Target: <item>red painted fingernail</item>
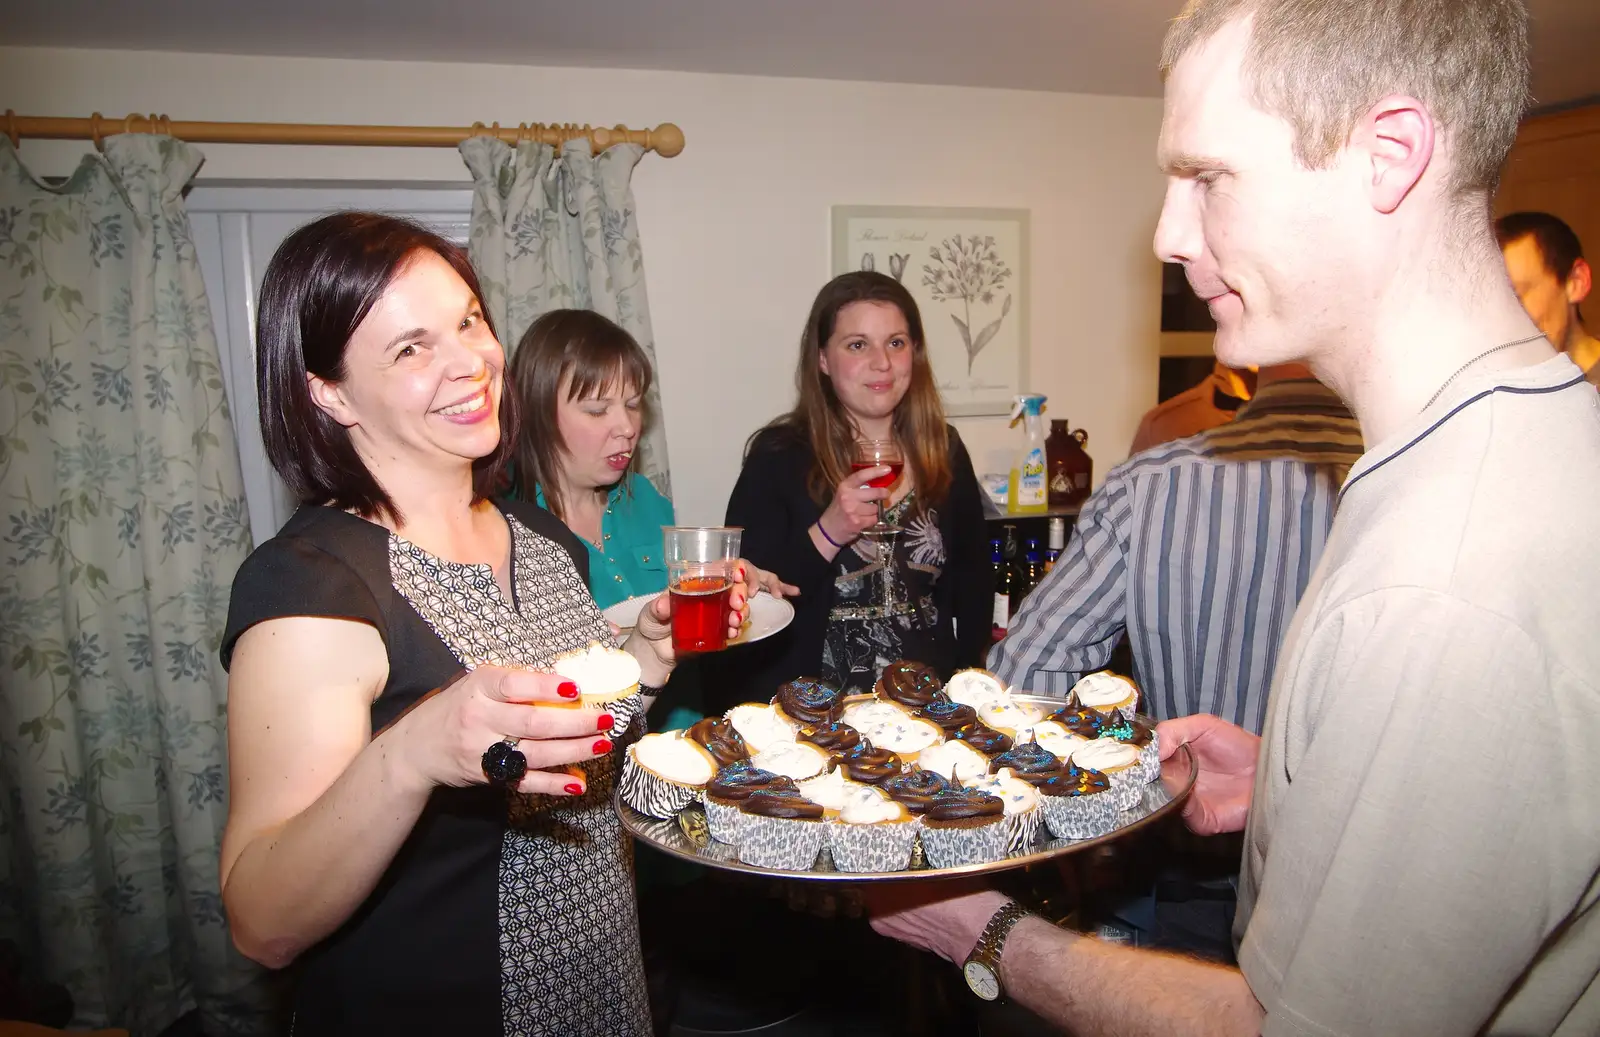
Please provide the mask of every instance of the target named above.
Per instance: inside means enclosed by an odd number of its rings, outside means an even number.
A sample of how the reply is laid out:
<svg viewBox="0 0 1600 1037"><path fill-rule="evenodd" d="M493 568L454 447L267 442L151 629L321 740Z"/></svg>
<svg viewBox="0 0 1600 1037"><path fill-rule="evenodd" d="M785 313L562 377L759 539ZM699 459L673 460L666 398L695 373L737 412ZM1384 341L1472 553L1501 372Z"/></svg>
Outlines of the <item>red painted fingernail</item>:
<svg viewBox="0 0 1600 1037"><path fill-rule="evenodd" d="M564 786L564 790L568 795L577 796L582 794L583 790L583 785L576 783L570 783Z"/></svg>
<svg viewBox="0 0 1600 1037"><path fill-rule="evenodd" d="M612 742L608 739L602 738L595 741L592 747L592 752L596 755L603 755L610 752L612 748Z"/></svg>
<svg viewBox="0 0 1600 1037"><path fill-rule="evenodd" d="M741 582L746 582L746 570L741 566L738 570L737 579Z"/></svg>
<svg viewBox="0 0 1600 1037"><path fill-rule="evenodd" d="M615 717L608 713L603 713L597 720L597 729L603 731L612 730L615 724Z"/></svg>
<svg viewBox="0 0 1600 1037"><path fill-rule="evenodd" d="M580 694L578 686L573 681L564 681L558 686L557 691L560 696L570 699L577 698Z"/></svg>

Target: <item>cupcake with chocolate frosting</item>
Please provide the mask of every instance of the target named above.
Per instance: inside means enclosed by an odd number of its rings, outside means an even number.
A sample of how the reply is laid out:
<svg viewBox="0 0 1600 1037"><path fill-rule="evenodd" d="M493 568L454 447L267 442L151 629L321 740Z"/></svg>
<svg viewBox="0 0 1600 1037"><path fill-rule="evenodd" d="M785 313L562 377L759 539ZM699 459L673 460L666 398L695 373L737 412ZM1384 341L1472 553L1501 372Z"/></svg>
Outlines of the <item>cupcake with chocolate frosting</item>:
<svg viewBox="0 0 1600 1037"><path fill-rule="evenodd" d="M881 699L897 703L911 709L919 709L944 696L942 690L943 684L934 668L923 663L907 660L902 660L890 664L883 669L875 686L875 694Z"/></svg>
<svg viewBox="0 0 1600 1037"><path fill-rule="evenodd" d="M662 734L647 734L627 747L625 763L619 780L619 791L624 803L651 817L670 818L698 797L716 771L716 761L704 747L684 737L683 732L675 731Z"/></svg>
<svg viewBox="0 0 1600 1037"><path fill-rule="evenodd" d="M713 839L735 844L744 825L743 803L753 792L771 789L798 791L793 779L757 768L747 760L726 766L719 771L704 790L704 807L710 833Z"/></svg>
<svg viewBox="0 0 1600 1037"><path fill-rule="evenodd" d="M1106 722L1106 716L1097 710L1074 703L1070 703L1049 717L1050 721L1057 723L1076 736L1090 740L1098 737Z"/></svg>
<svg viewBox="0 0 1600 1037"><path fill-rule="evenodd" d="M843 694L840 689L816 677L800 677L780 685L771 702L778 714L799 728L833 722L839 719L843 706Z"/></svg>
<svg viewBox="0 0 1600 1037"><path fill-rule="evenodd" d="M1003 768L1008 770L1018 779L1036 785L1061 772L1063 765L1063 760L1034 741L1015 745L1011 750L993 757L990 762L990 772L995 773Z"/></svg>
<svg viewBox="0 0 1600 1037"><path fill-rule="evenodd" d="M790 871L810 871L827 837L827 825L824 821L825 807L808 799L797 789L793 791L766 789L751 793L742 804L744 823L738 840L739 858L743 863L758 867Z"/></svg>
<svg viewBox="0 0 1600 1037"><path fill-rule="evenodd" d="M1139 752L1139 763L1136 769L1136 780L1143 785L1153 782L1160 776L1160 754L1158 733L1149 725L1117 715L1102 726L1099 738L1110 739L1135 747Z"/></svg>
<svg viewBox="0 0 1600 1037"><path fill-rule="evenodd" d="M892 798L903 804L914 814L923 815L931 806L936 796L955 787L949 780L935 772L914 769L886 779L878 786Z"/></svg>
<svg viewBox="0 0 1600 1037"><path fill-rule="evenodd" d="M991 756L1009 750L1014 744L1013 738L979 721L953 732L949 737L967 744L979 752Z"/></svg>
<svg viewBox="0 0 1600 1037"><path fill-rule="evenodd" d="M1006 856L1008 841L1015 827L1006 823L1005 802L999 797L977 790L957 786L936 794L922 816L922 846L929 866L939 868L958 867L996 860Z"/></svg>
<svg viewBox="0 0 1600 1037"><path fill-rule="evenodd" d="M1110 778L1098 771L1069 762L1062 772L1035 787L1040 794L1045 823L1052 835L1062 839L1086 839L1104 835L1115 827L1120 809L1117 805Z"/></svg>
<svg viewBox="0 0 1600 1037"><path fill-rule="evenodd" d="M1005 824L1009 829L1006 844L1006 855L1024 852L1033 846L1042 823L1039 794L1032 785L1013 775L1009 768L1002 767L993 774L968 780L964 786L1001 798L1004 805Z"/></svg>
<svg viewBox="0 0 1600 1037"><path fill-rule="evenodd" d="M973 707L953 702L947 699L936 699L913 713L917 718L930 721L939 727L947 738L952 737L953 733L976 722L978 713Z"/></svg>
<svg viewBox="0 0 1600 1037"><path fill-rule="evenodd" d="M835 865L840 871L856 873L906 870L910 863L919 826L917 819L907 808L878 789L866 785L849 791L828 834Z"/></svg>
<svg viewBox="0 0 1600 1037"><path fill-rule="evenodd" d="M743 738L726 717L705 717L689 727L685 733L687 738L703 746L722 767L749 758L750 752Z"/></svg>
<svg viewBox="0 0 1600 1037"><path fill-rule="evenodd" d="M897 754L887 749L873 745L869 739L862 739L843 754L835 754L834 759L837 766L843 769L851 780L871 785L877 785L900 773L905 765Z"/></svg>
<svg viewBox="0 0 1600 1037"><path fill-rule="evenodd" d="M863 740L859 730L841 722L829 722L814 726L801 728L797 739L816 745L837 758L851 750Z"/></svg>

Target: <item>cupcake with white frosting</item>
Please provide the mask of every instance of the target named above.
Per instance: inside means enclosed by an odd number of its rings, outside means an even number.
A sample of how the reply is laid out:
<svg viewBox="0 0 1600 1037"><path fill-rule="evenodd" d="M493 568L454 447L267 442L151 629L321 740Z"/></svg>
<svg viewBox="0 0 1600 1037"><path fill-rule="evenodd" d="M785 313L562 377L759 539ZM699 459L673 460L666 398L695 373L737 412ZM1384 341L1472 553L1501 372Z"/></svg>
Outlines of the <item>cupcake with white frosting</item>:
<svg viewBox="0 0 1600 1037"><path fill-rule="evenodd" d="M956 672L945 685L944 693L951 701L977 709L1005 701L1010 697L1005 684L991 672L981 669L967 669Z"/></svg>
<svg viewBox="0 0 1600 1037"><path fill-rule="evenodd" d="M1018 731L1015 738L1017 745L1034 742L1054 755L1063 759L1070 757L1072 751L1091 740L1074 734L1061 724L1052 720L1043 720Z"/></svg>
<svg viewBox="0 0 1600 1037"><path fill-rule="evenodd" d="M770 704L754 703L744 703L733 707L724 714L726 718L740 736L753 755L777 744L795 742L798 729L778 714Z"/></svg>
<svg viewBox="0 0 1600 1037"><path fill-rule="evenodd" d="M907 763L915 762L920 752L943 741L943 733L937 724L906 715L898 721L876 724L862 731L863 735L877 747L891 751Z"/></svg>
<svg viewBox="0 0 1600 1037"><path fill-rule="evenodd" d="M819 776L832 768L831 759L827 752L809 742L777 742L752 756L751 763L755 768L791 778L798 782Z"/></svg>
<svg viewBox="0 0 1600 1037"><path fill-rule="evenodd" d="M1086 675L1075 684L1071 692L1072 700L1082 706L1094 709L1103 715L1116 712L1131 720L1135 718L1138 701L1138 689L1129 678L1107 671L1101 671Z"/></svg>
<svg viewBox="0 0 1600 1037"><path fill-rule="evenodd" d="M916 817L903 805L873 786L855 786L847 791L829 835L835 866L841 871L853 873L899 871L909 867L919 826Z"/></svg>
<svg viewBox="0 0 1600 1037"><path fill-rule="evenodd" d="M670 818L698 797L717 771L716 761L704 747L685 737L680 730L661 734L648 734L627 747L625 763L619 781L620 795L625 803L642 813L657 818Z"/></svg>
<svg viewBox="0 0 1600 1037"><path fill-rule="evenodd" d="M884 701L872 696L850 696L845 701L840 720L864 734L873 727L900 722L911 715L910 711L896 703Z"/></svg>
<svg viewBox="0 0 1600 1037"><path fill-rule="evenodd" d="M1158 733L1154 728L1137 720L1130 720L1119 715L1107 719L1099 734L1100 738L1113 740L1130 745L1139 751L1138 780L1141 784L1153 782L1160 776L1161 763Z"/></svg>
<svg viewBox="0 0 1600 1037"><path fill-rule="evenodd" d="M1071 761L1079 766L1102 772L1112 783L1112 791L1120 810L1127 810L1139 802L1144 783L1141 779L1139 750L1133 746L1110 739L1096 739L1074 749L1071 754Z"/></svg>
<svg viewBox="0 0 1600 1037"><path fill-rule="evenodd" d="M638 693L641 670L639 663L630 653L592 641L586 648L564 653L551 659L551 668L554 673L574 682L580 690L580 704L585 708L600 710L619 700Z"/></svg>
<svg viewBox="0 0 1600 1037"><path fill-rule="evenodd" d="M1035 842L1043 817L1040 808L1040 796L1032 785L1015 776L1009 768L1001 767L992 775L985 775L964 782L965 786L1000 798L1004 804L1005 823L1008 827L1005 852L1009 855L1029 849Z"/></svg>
<svg viewBox="0 0 1600 1037"><path fill-rule="evenodd" d="M1019 730L1032 726L1044 718L1044 709L1030 704L1016 701L1008 697L1002 700L978 707L978 717L982 723L1012 737L1015 742Z"/></svg>
<svg viewBox="0 0 1600 1037"><path fill-rule="evenodd" d="M815 776L797 782L800 793L806 798L825 807L825 818L833 818L839 813L847 797L852 791L866 786L848 779L847 774L843 769L834 768Z"/></svg>
<svg viewBox="0 0 1600 1037"><path fill-rule="evenodd" d="M937 773L945 778L958 783L987 774L990 759L963 741L951 740L924 749L918 754L917 765L921 769Z"/></svg>

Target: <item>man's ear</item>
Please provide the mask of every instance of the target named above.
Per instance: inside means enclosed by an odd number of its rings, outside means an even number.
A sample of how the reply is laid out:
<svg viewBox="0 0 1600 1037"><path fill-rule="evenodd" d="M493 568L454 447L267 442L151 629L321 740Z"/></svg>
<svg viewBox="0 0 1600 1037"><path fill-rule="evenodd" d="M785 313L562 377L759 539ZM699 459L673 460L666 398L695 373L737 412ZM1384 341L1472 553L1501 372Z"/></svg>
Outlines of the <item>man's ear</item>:
<svg viewBox="0 0 1600 1037"><path fill-rule="evenodd" d="M1349 146L1360 149L1365 169L1369 171L1368 194L1374 209L1385 214L1393 213L1421 179L1433 158L1436 144L1436 128L1432 115L1420 100L1406 95L1391 95L1374 104L1353 128Z"/></svg>
<svg viewBox="0 0 1600 1037"><path fill-rule="evenodd" d="M1566 280L1564 287L1566 297L1569 303L1574 305L1581 304L1588 296L1592 288L1592 269L1584 258L1580 257L1574 262L1573 267Z"/></svg>
<svg viewBox="0 0 1600 1037"><path fill-rule="evenodd" d="M328 381L307 372L307 385L312 402L341 425L347 428L357 424L338 384Z"/></svg>

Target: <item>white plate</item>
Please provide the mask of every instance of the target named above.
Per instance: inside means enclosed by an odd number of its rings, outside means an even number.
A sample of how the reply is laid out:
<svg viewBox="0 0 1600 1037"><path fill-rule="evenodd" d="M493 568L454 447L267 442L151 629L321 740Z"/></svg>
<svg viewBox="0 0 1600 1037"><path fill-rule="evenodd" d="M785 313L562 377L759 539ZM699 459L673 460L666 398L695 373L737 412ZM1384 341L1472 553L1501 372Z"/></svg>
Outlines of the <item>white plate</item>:
<svg viewBox="0 0 1600 1037"><path fill-rule="evenodd" d="M750 643L770 636L787 627L794 617L794 608L787 600L773 597L765 592L758 592L750 601L749 615L739 636L730 640L729 645ZM648 594L627 599L602 610L605 617L620 628L623 638L636 625L639 614L647 603L655 599L660 594Z"/></svg>

